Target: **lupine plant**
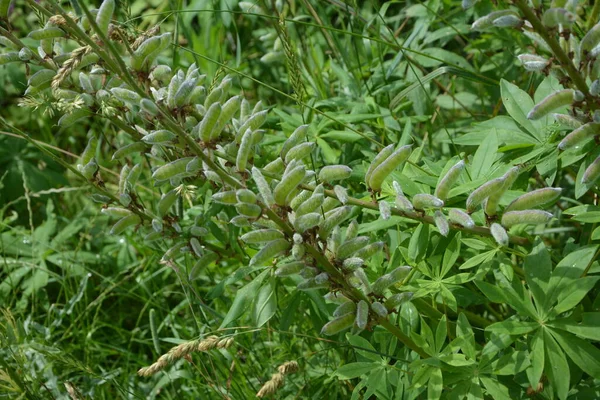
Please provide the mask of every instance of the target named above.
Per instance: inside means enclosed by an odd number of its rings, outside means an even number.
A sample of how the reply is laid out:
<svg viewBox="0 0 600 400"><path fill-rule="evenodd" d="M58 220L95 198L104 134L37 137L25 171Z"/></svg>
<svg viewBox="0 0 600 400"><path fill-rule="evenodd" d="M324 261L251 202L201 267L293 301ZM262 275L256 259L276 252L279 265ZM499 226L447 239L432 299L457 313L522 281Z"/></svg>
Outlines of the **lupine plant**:
<svg viewBox="0 0 600 400"><path fill-rule="evenodd" d="M138 235L174 273L169 278L192 284L222 267L236 265L234 276L219 283L220 293L227 284L236 293L223 317L205 317L215 334L188 339L156 359L140 363L139 379L156 379L196 353L227 352L229 359L236 359L236 336L248 334L244 324L259 328L273 320L283 297L301 293L312 307L327 310L329 320L319 327L321 336L354 346L360 353L359 361L340 364L331 376L353 381L353 398L527 398L592 398L598 395L600 375L600 337L598 244L600 237L597 182L600 177L600 31L598 2L517 0L497 3L462 1L462 5L472 18L472 35L493 35L502 30L521 36L525 47L515 60L539 83L533 95L505 80L500 82L502 104L507 113L466 128L452 145L477 145L476 151L447 152L434 159L417 127L407 123L397 141L384 140L352 128L368 149L363 160L331 163L316 135L317 125L331 118L325 113L315 113L300 75L283 16L272 31L259 37L270 50L260 61L288 68L296 111L302 118L275 123L270 105L245 97L234 71L224 66L210 79L197 63L174 68L168 54L179 45L177 34L153 28L134 36L115 19L116 0L104 0L97 10L80 3L72 12L53 0L15 2L33 10L45 24L21 38L7 19L10 1L0 1L1 64L21 63L27 72L27 87L20 105L34 109L47 102L59 114L58 129L67 129L92 118L108 121L112 129L91 134L77 162L57 161L90 187L90 197L112 221L106 232L111 235ZM255 394L259 397L276 396L288 376L303 370L302 360L283 362ZM27 133L4 121L4 128L36 144ZM245 12L261 14L263 10L246 3L240 5ZM387 348L376 349L377 337L386 337ZM390 103L401 104L403 93Z"/></svg>

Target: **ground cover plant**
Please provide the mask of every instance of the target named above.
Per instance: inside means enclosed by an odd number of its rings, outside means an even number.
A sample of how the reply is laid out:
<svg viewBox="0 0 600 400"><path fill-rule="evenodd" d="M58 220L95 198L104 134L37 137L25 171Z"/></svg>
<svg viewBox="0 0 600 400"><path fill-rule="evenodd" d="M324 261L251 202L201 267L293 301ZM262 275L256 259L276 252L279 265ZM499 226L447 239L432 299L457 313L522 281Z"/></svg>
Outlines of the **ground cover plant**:
<svg viewBox="0 0 600 400"><path fill-rule="evenodd" d="M114 1L0 0L1 127L0 144L0 244L2 267L0 278L0 397L30 399L199 398L504 399L590 399L600 397L599 193L600 159L600 3L592 1L414 1L399 2L307 1Z"/></svg>

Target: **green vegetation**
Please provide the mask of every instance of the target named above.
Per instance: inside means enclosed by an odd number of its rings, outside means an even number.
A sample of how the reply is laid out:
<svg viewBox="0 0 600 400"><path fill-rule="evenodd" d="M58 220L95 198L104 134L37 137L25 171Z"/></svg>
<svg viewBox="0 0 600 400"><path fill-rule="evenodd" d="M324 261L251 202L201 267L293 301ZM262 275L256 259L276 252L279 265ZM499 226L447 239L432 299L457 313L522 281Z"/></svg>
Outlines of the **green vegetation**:
<svg viewBox="0 0 600 400"><path fill-rule="evenodd" d="M432 399L600 399L600 189L600 1L516 0L510 2L438 0L387 2L283 0L160 1L0 0L0 399L245 399L249 398Z"/></svg>

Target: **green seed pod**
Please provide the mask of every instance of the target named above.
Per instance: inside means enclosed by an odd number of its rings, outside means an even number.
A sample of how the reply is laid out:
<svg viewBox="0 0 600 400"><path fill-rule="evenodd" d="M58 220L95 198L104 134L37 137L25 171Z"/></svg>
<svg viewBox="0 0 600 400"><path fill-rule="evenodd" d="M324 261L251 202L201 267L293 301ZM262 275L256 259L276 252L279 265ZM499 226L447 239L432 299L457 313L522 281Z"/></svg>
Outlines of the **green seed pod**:
<svg viewBox="0 0 600 400"><path fill-rule="evenodd" d="M527 71L538 72L544 70L550 63L550 61L540 56L531 54L522 54L517 57Z"/></svg>
<svg viewBox="0 0 600 400"><path fill-rule="evenodd" d="M138 163L138 164L134 165L129 172L126 179L128 186L133 189L135 186L143 170L142 165Z"/></svg>
<svg viewBox="0 0 600 400"><path fill-rule="evenodd" d="M366 328L368 322L369 306L367 302L363 300L360 300L356 308L356 312L355 325L358 329L363 330Z"/></svg>
<svg viewBox="0 0 600 400"><path fill-rule="evenodd" d="M414 196L413 195L412 204L416 210L424 210L430 208L440 208L444 206L444 201L432 195L428 194L421 193Z"/></svg>
<svg viewBox="0 0 600 400"><path fill-rule="evenodd" d="M280 174L284 169L285 165L282 159L281 158L277 158L271 162L264 167L263 169L266 173L273 174Z"/></svg>
<svg viewBox="0 0 600 400"><path fill-rule="evenodd" d="M197 85L198 77L186 79L180 86L174 96L173 101L173 106L176 108L181 108L188 104L192 95L193 91Z"/></svg>
<svg viewBox="0 0 600 400"><path fill-rule="evenodd" d="M352 208L348 206L343 206L327 212L325 213L325 217L319 225L319 237L326 239L331 231L349 217L351 212Z"/></svg>
<svg viewBox="0 0 600 400"><path fill-rule="evenodd" d="M405 279L409 274L412 268L408 266L400 266L389 273L382 276L375 281L372 287L373 293L378 294L382 294L384 290L390 286L395 284Z"/></svg>
<svg viewBox="0 0 600 400"><path fill-rule="evenodd" d="M330 286L327 282L321 283L317 283L315 278L309 278L302 282L297 285L297 289L302 291L318 289L327 288Z"/></svg>
<svg viewBox="0 0 600 400"><path fill-rule="evenodd" d="M345 259L343 262L343 268L348 271L353 271L363 266L364 264L364 260L360 258L356 257L352 257Z"/></svg>
<svg viewBox="0 0 600 400"><path fill-rule="evenodd" d="M573 100L574 92L572 89L565 89L554 92L546 97L540 102L534 106L530 112L528 113L527 118L531 120L536 120L541 118L545 116L554 110L558 108L572 104Z"/></svg>
<svg viewBox="0 0 600 400"><path fill-rule="evenodd" d="M218 203L230 205L236 204L237 200L236 191L232 190L230 191L219 192L212 195L212 200Z"/></svg>
<svg viewBox="0 0 600 400"><path fill-rule="evenodd" d="M135 214L132 214L122 218L114 224L110 231L110 235L118 235L122 233L126 229L131 226L138 225L141 221L139 216Z"/></svg>
<svg viewBox="0 0 600 400"><path fill-rule="evenodd" d="M167 94L166 103L170 108L174 108L174 103L175 95L177 91L185 79L185 74L180 69L171 79L167 90Z"/></svg>
<svg viewBox="0 0 600 400"><path fill-rule="evenodd" d="M323 296L326 301L336 304L341 304L351 301L347 297L340 292L330 292Z"/></svg>
<svg viewBox="0 0 600 400"><path fill-rule="evenodd" d="M467 199L466 204L466 208L468 213L472 213L484 200L497 191L502 189L505 182L503 177L493 179L487 182L472 192Z"/></svg>
<svg viewBox="0 0 600 400"><path fill-rule="evenodd" d="M126 104L133 105L137 105L141 101L141 97L135 92L131 90L123 88L113 88L109 90L118 100ZM80 74L80 82L82 77L87 77L88 81L90 79L84 74ZM91 82L90 84L90 90L84 88L86 91L91 92L94 90L91 87Z"/></svg>
<svg viewBox="0 0 600 400"><path fill-rule="evenodd" d="M311 212L296 217L294 223L294 227L298 232L302 233L319 225L323 220L321 213Z"/></svg>
<svg viewBox="0 0 600 400"><path fill-rule="evenodd" d="M202 163L199 157L194 157L186 166L186 172L190 174L194 174L201 170L202 168Z"/></svg>
<svg viewBox="0 0 600 400"><path fill-rule="evenodd" d="M577 150L584 146L588 141L594 138L594 136L600 134L600 123L591 122L581 126L570 133L558 144L558 149L564 151L569 149L573 149Z"/></svg>
<svg viewBox="0 0 600 400"><path fill-rule="evenodd" d="M205 269L211 264L217 261L219 257L216 253L210 252L206 252L194 265L190 271L189 275L189 279L192 280L196 279L201 271Z"/></svg>
<svg viewBox="0 0 600 400"><path fill-rule="evenodd" d="M301 270L305 267L305 263L302 261L294 261L284 264L280 264L276 270L274 274L278 277L284 277L299 274Z"/></svg>
<svg viewBox="0 0 600 400"><path fill-rule="evenodd" d="M449 233L449 225L448 221L445 216L440 210L436 210L434 214L434 220L435 224L439 231L442 236L447 236Z"/></svg>
<svg viewBox="0 0 600 400"><path fill-rule="evenodd" d="M471 217L465 212L459 209L452 208L448 210L448 218L451 222L462 226L466 228L474 228L475 224Z"/></svg>
<svg viewBox="0 0 600 400"><path fill-rule="evenodd" d="M283 175L282 179L276 186L273 192L275 203L282 206L286 204L286 199L290 193L301 183L304 178L305 174L305 168L303 165L299 165L292 170L288 173Z"/></svg>
<svg viewBox="0 0 600 400"><path fill-rule="evenodd" d="M509 243L509 238L507 233L504 227L501 225L497 223L493 223L490 228L490 231L497 244L503 247L507 247Z"/></svg>
<svg viewBox="0 0 600 400"><path fill-rule="evenodd" d="M404 195L400 194L399 193L396 197L395 201L396 207L403 211L413 211L414 209L413 205Z"/></svg>
<svg viewBox="0 0 600 400"><path fill-rule="evenodd" d="M461 160L447 171L445 175L440 179L435 190L434 195L441 200L444 201L447 199L449 192L453 186L458 180L461 174L465 167L465 164L463 160Z"/></svg>
<svg viewBox="0 0 600 400"><path fill-rule="evenodd" d="M52 81L53 77L56 75L56 71L48 69L41 69L31 76L28 81L28 86L34 87L38 87L42 85Z"/></svg>
<svg viewBox="0 0 600 400"><path fill-rule="evenodd" d="M297 260L301 260L304 258L305 252L305 246L302 244L294 244L292 247L292 254L293 258Z"/></svg>
<svg viewBox="0 0 600 400"><path fill-rule="evenodd" d="M384 246L384 242L374 242L357 251L353 256L353 257L357 257L363 259L363 260L367 260L377 253L382 250Z"/></svg>
<svg viewBox="0 0 600 400"><path fill-rule="evenodd" d="M513 211L517 211L537 208L554 202L559 198L562 191L562 188L542 188L527 193L517 198L506 207L505 212Z"/></svg>
<svg viewBox="0 0 600 400"><path fill-rule="evenodd" d="M343 165L332 165L330 166L326 166L322 168L319 172L318 176L318 180L322 182L329 182L346 179L346 178L350 177L352 173L352 169L350 167Z"/></svg>
<svg viewBox="0 0 600 400"><path fill-rule="evenodd" d="M326 284L329 280L329 276L328 274L323 272L315 276L314 279L315 283L318 285Z"/></svg>
<svg viewBox="0 0 600 400"><path fill-rule="evenodd" d="M390 206L388 202L381 200L383 201L378 202L379 207L380 215L383 220L389 220L391 217L391 210Z"/></svg>
<svg viewBox="0 0 600 400"><path fill-rule="evenodd" d="M100 211L110 217L115 217L122 218L128 216L132 214L132 213L133 212L128 209L117 207L108 207L103 209Z"/></svg>
<svg viewBox="0 0 600 400"><path fill-rule="evenodd" d="M305 266L301 272L300 275L304 278L306 279L313 278L316 276L317 276L319 270L316 268L308 266Z"/></svg>
<svg viewBox="0 0 600 400"><path fill-rule="evenodd" d="M108 36L108 31L111 20L114 12L115 6L115 0L104 0L101 5L96 16L96 23L100 31L103 35Z"/></svg>
<svg viewBox="0 0 600 400"><path fill-rule="evenodd" d="M152 116L157 116L159 112L158 108L154 102L148 99L143 98L140 102L140 107L143 111Z"/></svg>
<svg viewBox="0 0 600 400"><path fill-rule="evenodd" d="M144 236L144 241L150 242L153 241L163 238L163 234L160 232L151 232Z"/></svg>
<svg viewBox="0 0 600 400"><path fill-rule="evenodd" d="M252 203L256 203L257 199L256 195L251 190L245 189L238 189L236 193L237 200L240 202Z"/></svg>
<svg viewBox="0 0 600 400"><path fill-rule="evenodd" d="M522 26L523 25L523 21L518 17L513 15L507 15L495 19L492 21L492 25L499 28L518 28Z"/></svg>
<svg viewBox="0 0 600 400"><path fill-rule="evenodd" d="M262 211L262 208L258 205L256 204L239 202L235 206L237 211L243 216L250 218L257 218L261 215Z"/></svg>
<svg viewBox="0 0 600 400"><path fill-rule="evenodd" d="M191 238L189 244L190 242L190 246L195 254L199 257L202 257L204 252L202 247L200 243L197 238Z"/></svg>
<svg viewBox="0 0 600 400"><path fill-rule="evenodd" d="M211 140L214 127L217 122L222 111L222 106L218 103L213 103L208 109L201 122L194 128L193 135L198 138L205 142L209 142Z"/></svg>
<svg viewBox="0 0 600 400"><path fill-rule="evenodd" d="M235 226L240 228L249 227L252 225L249 220L245 216L239 215L234 217L230 220L231 224Z"/></svg>
<svg viewBox="0 0 600 400"><path fill-rule="evenodd" d="M165 82L171 78L171 75L172 71L170 67L166 65L157 65L153 70L151 74L152 79L155 79L159 81Z"/></svg>
<svg viewBox="0 0 600 400"><path fill-rule="evenodd" d="M336 226L330 235L327 240L327 249L330 253L335 254L338 250L342 243L342 239L341 230L340 226Z"/></svg>
<svg viewBox="0 0 600 400"><path fill-rule="evenodd" d="M546 27L551 28L557 27L559 25L563 25L563 27L570 27L574 23L576 18L574 14L563 8L550 8L545 11L542 17L542 22Z"/></svg>
<svg viewBox="0 0 600 400"><path fill-rule="evenodd" d="M156 144L162 145L169 144L177 137L175 134L167 130L155 130L157 131L152 131L141 139L144 143L153 145Z"/></svg>
<svg viewBox="0 0 600 400"><path fill-rule="evenodd" d="M162 232L164 227L163 224L162 220L158 219L159 218L154 218L151 223L152 224L152 228L157 232Z"/></svg>
<svg viewBox="0 0 600 400"><path fill-rule="evenodd" d="M7 52L9 53L0 54L0 65L3 65L12 62L17 62L21 61L17 52Z"/></svg>
<svg viewBox="0 0 600 400"><path fill-rule="evenodd" d="M395 269L388 274L392 276L393 280L394 279L397 281L404 280L408 275L412 269L412 267L408 266L400 266Z"/></svg>
<svg viewBox="0 0 600 400"><path fill-rule="evenodd" d="M351 327L355 320L355 313L349 313L347 314L336 318L324 325L320 333L324 335L330 336L334 335Z"/></svg>
<svg viewBox="0 0 600 400"><path fill-rule="evenodd" d="M194 226L190 228L190 233L194 236L199 236L199 237L208 235L209 232L208 231L206 228L197 226Z"/></svg>
<svg viewBox="0 0 600 400"><path fill-rule="evenodd" d="M310 191L306 190L301 190L290 202L290 206L293 210L297 210L304 202L311 198L314 193Z"/></svg>
<svg viewBox="0 0 600 400"><path fill-rule="evenodd" d="M309 199L302 203L296 210L296 216L297 218L308 213L312 213L319 208L320 208L323 202L324 198L323 194L316 193L312 195Z"/></svg>
<svg viewBox="0 0 600 400"><path fill-rule="evenodd" d="M186 157L171 162L160 167L155 170L152 176L155 180L159 181L171 179L180 176L186 174L186 166L194 157Z"/></svg>
<svg viewBox="0 0 600 400"><path fill-rule="evenodd" d="M239 110L241 102L241 96L234 96L224 103L221 109L221 112L215 125L212 130L211 136L211 140L215 140L217 139L228 122L230 122L236 112Z"/></svg>
<svg viewBox="0 0 600 400"><path fill-rule="evenodd" d="M161 36L153 36L143 41L134 52L131 58L131 66L134 71L148 70L149 64L145 62L148 56L154 52L159 49L161 42Z"/></svg>
<svg viewBox="0 0 600 400"><path fill-rule="evenodd" d="M373 172L377 167L393 154L394 150L394 144L391 144L382 149L375 157L366 172L365 177L365 183L369 186L370 179Z"/></svg>
<svg viewBox="0 0 600 400"><path fill-rule="evenodd" d="M79 108L74 110L68 114L63 115L58 122L58 126L63 127L68 127L72 125L81 119L85 117L90 117L90 111L84 108Z"/></svg>
<svg viewBox="0 0 600 400"><path fill-rule="evenodd" d="M595 47L597 47L600 42L600 22L590 29L582 39L580 43L580 57L582 61L585 55L592 51Z"/></svg>
<svg viewBox="0 0 600 400"><path fill-rule="evenodd" d="M348 202L349 198L347 192L347 190L343 187L339 185L335 185L334 190L334 192L337 198L342 204L346 204Z"/></svg>
<svg viewBox="0 0 600 400"><path fill-rule="evenodd" d="M359 226L356 220L357 219L355 219L351 221L346 230L345 236L345 240L350 240L356 237L358 233Z"/></svg>
<svg viewBox="0 0 600 400"><path fill-rule="evenodd" d="M216 87L208 94L205 100L204 104L204 108L207 109L215 103L219 103L219 101L223 94L223 90L221 88L217 87Z"/></svg>
<svg viewBox="0 0 600 400"><path fill-rule="evenodd" d="M333 315L335 317L339 317L345 315L349 313L355 313L356 309L356 305L353 301L348 301L341 304L334 310Z"/></svg>
<svg viewBox="0 0 600 400"><path fill-rule="evenodd" d="M113 200L109 197L101 194L95 193L90 196L91 200L97 203L103 204L107 204L111 202Z"/></svg>
<svg viewBox="0 0 600 400"><path fill-rule="evenodd" d="M266 121L267 111L265 110L252 115L239 127L238 132L236 136L236 141L241 141L241 136L246 130L251 129L252 131L256 130L261 127L264 122Z"/></svg>
<svg viewBox="0 0 600 400"><path fill-rule="evenodd" d="M85 165L91 161L94 157L96 153L98 141L96 136L92 136L89 140L80 158L80 161L81 165Z"/></svg>
<svg viewBox="0 0 600 400"><path fill-rule="evenodd" d="M305 140L308 129L308 125L301 125L296 129L284 143L280 154L281 158L285 159L289 150L299 144Z"/></svg>
<svg viewBox="0 0 600 400"><path fill-rule="evenodd" d="M84 177L88 180L91 180L97 172L98 170L98 165L94 157L87 164L83 165L80 164L78 167L80 167L79 170Z"/></svg>
<svg viewBox="0 0 600 400"><path fill-rule="evenodd" d="M382 303L378 302L374 302L371 304L371 308L379 317L383 317L383 318L387 317L388 313L387 309Z"/></svg>
<svg viewBox="0 0 600 400"><path fill-rule="evenodd" d="M252 266L260 266L265 265L278 255L284 252L290 248L290 243L285 239L277 239L270 242L251 258L249 265Z"/></svg>
<svg viewBox="0 0 600 400"><path fill-rule="evenodd" d="M30 60L33 56L33 52L27 47L23 47L19 52L18 54L21 61L25 61L26 62Z"/></svg>
<svg viewBox="0 0 600 400"><path fill-rule="evenodd" d="M58 38L64 37L67 34L63 30L54 26L53 26L31 31L28 35L31 39L39 40Z"/></svg>
<svg viewBox="0 0 600 400"><path fill-rule="evenodd" d="M519 166L515 166L510 169L502 177L504 182L501 188L496 191L487 198L485 202L485 214L488 216L495 216L497 211L499 202L501 198L507 190L511 188L514 182L518 177L521 170Z"/></svg>
<svg viewBox="0 0 600 400"><path fill-rule="evenodd" d="M375 168L370 176L370 180L367 185L375 192L380 191L383 182L387 176L391 173L402 163L409 157L412 149L412 145L407 145L401 147L395 151Z"/></svg>
<svg viewBox="0 0 600 400"><path fill-rule="evenodd" d="M120 148L113 154L112 159L114 161L121 158L128 156L132 154L141 152L146 149L146 145L142 142L135 142L124 146Z"/></svg>
<svg viewBox="0 0 600 400"><path fill-rule="evenodd" d="M173 189L168 192L162 195L159 201L157 206L158 216L163 217L168 213L170 209L178 198L178 193L176 189Z"/></svg>
<svg viewBox="0 0 600 400"><path fill-rule="evenodd" d="M90 78L87 74L83 73L79 73L78 77L79 79L80 86L83 91L87 93L92 93L95 91L92 83ZM114 95L120 100L119 96ZM127 89L122 89L118 88L121 90L125 90Z"/></svg>
<svg viewBox="0 0 600 400"><path fill-rule="evenodd" d="M413 293L411 292L405 292L401 293L395 294L391 296L386 300L385 305L388 310L391 310L396 309L403 304L408 301L413 297Z"/></svg>
<svg viewBox="0 0 600 400"><path fill-rule="evenodd" d="M598 157L588 166L582 178L582 184L589 185L595 182L600 176L600 157Z"/></svg>
<svg viewBox="0 0 600 400"><path fill-rule="evenodd" d="M248 244L263 243L272 241L278 239L284 238L284 234L281 231L273 229L260 229L249 232L245 234L240 237L241 240Z"/></svg>
<svg viewBox="0 0 600 400"><path fill-rule="evenodd" d="M512 211L506 212L502 215L501 223L504 227L509 228L515 225L520 224L544 224L551 220L553 216L550 212L539 210L523 210L519 211Z"/></svg>
<svg viewBox="0 0 600 400"><path fill-rule="evenodd" d="M247 163L253 148L252 143L252 132L249 128L243 135L240 144L236 159L236 166L238 171L242 172L246 171Z"/></svg>
<svg viewBox="0 0 600 400"><path fill-rule="evenodd" d="M292 160L296 159L297 160L301 160L306 157L309 156L312 151L317 145L313 142L305 142L297 145L290 149L287 153L285 157L285 162L288 163Z"/></svg>
<svg viewBox="0 0 600 400"><path fill-rule="evenodd" d="M128 207L130 204L132 200L131 196L127 193L121 193L119 196L119 200L120 204L124 206L124 207Z"/></svg>
<svg viewBox="0 0 600 400"><path fill-rule="evenodd" d="M269 185L259 169L255 167L252 167L252 177L257 187L263 202L264 202L267 207L272 207L275 203L272 191Z"/></svg>
<svg viewBox="0 0 600 400"><path fill-rule="evenodd" d="M343 260L352 256L353 254L362 249L369 244L370 240L368 236L359 236L353 239L345 241L338 249L336 253L336 258Z"/></svg>

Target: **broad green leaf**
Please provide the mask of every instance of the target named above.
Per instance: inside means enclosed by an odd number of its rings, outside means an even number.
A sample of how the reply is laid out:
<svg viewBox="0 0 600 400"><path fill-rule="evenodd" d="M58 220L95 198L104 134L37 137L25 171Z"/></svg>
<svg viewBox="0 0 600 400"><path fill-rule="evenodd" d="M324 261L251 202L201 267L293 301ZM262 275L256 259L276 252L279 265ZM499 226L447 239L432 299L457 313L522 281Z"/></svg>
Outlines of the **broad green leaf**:
<svg viewBox="0 0 600 400"><path fill-rule="evenodd" d="M493 373L496 375L510 375L514 376L529 367L530 363L527 352L525 351L513 351L512 353L506 354L494 362L492 363Z"/></svg>
<svg viewBox="0 0 600 400"><path fill-rule="evenodd" d="M425 255L429 242L429 225L425 224L420 224L418 228L413 233L409 242L408 253L409 258L414 262L420 261Z"/></svg>
<svg viewBox="0 0 600 400"><path fill-rule="evenodd" d="M496 380L485 376L480 376L479 379L483 384L491 398L495 400L512 400L508 388Z"/></svg>
<svg viewBox="0 0 600 400"><path fill-rule="evenodd" d="M566 399L569 389L570 379L569 366L567 362L565 354L547 330L544 330L544 343L546 352L545 356L546 360L545 367L545 371L549 381L560 400Z"/></svg>
<svg viewBox="0 0 600 400"><path fill-rule="evenodd" d="M458 307L456 298L450 290L443 284L441 284L439 288L440 288L440 293L443 299L446 304L452 311L456 312Z"/></svg>
<svg viewBox="0 0 600 400"><path fill-rule="evenodd" d="M274 278L272 279L260 289L254 304L253 315L254 324L259 328L272 318L277 310L277 301Z"/></svg>
<svg viewBox="0 0 600 400"><path fill-rule="evenodd" d="M538 310L545 304L545 294L552 271L552 262L548 251L544 243L540 240L538 240L536 245L529 255L525 258L523 268L525 272L525 277L537 306ZM543 310L544 314L548 310Z"/></svg>
<svg viewBox="0 0 600 400"><path fill-rule="evenodd" d="M369 341L364 338L360 336L347 334L347 337L349 342L357 353L366 358L373 361L377 361L381 362L381 357Z"/></svg>
<svg viewBox="0 0 600 400"><path fill-rule="evenodd" d="M579 323L569 318L556 320L549 323L547 325L555 328L565 330L578 336L596 341L600 341L600 313L596 312L583 314L583 321Z"/></svg>
<svg viewBox="0 0 600 400"><path fill-rule="evenodd" d="M500 334L519 335L523 335L527 333L531 332L540 327L540 324L537 322L531 322L511 320L500 321L502 322L495 323L486 327L486 331L494 332Z"/></svg>
<svg viewBox="0 0 600 400"><path fill-rule="evenodd" d="M576 306L596 284L600 278L599 276L585 277L574 280L564 287L566 288L558 294L558 304L552 310L557 314L559 314L569 310Z"/></svg>
<svg viewBox="0 0 600 400"><path fill-rule="evenodd" d="M484 139L474 155L470 170L472 180L476 180L483 177L488 177L489 172L492 165L496 158L498 149L498 143L495 129L492 129Z"/></svg>
<svg viewBox="0 0 600 400"><path fill-rule="evenodd" d="M442 371L438 368L432 368L429 377L427 392L427 396L428 400L433 399L440 399L443 389L443 380Z"/></svg>
<svg viewBox="0 0 600 400"><path fill-rule="evenodd" d="M436 353L440 353L443 347L446 340L447 332L447 322L445 314L439 321L436 329L435 338L435 347Z"/></svg>
<svg viewBox="0 0 600 400"><path fill-rule="evenodd" d="M446 248L443 258L441 266L442 266L440 277L442 278L445 276L455 263L457 259L460 254L461 246L461 234L459 231L450 242Z"/></svg>
<svg viewBox="0 0 600 400"><path fill-rule="evenodd" d="M266 269L249 283L238 291L234 300L219 329L226 327L231 323L238 319L250 306L257 295L258 290L265 278L270 273L270 269Z"/></svg>
<svg viewBox="0 0 600 400"><path fill-rule="evenodd" d="M471 258L460 266L459 269L469 269L480 265L490 260L494 257L498 250L494 249L477 255Z"/></svg>
<svg viewBox="0 0 600 400"><path fill-rule="evenodd" d="M515 85L503 79L502 79L500 83L502 100L505 107L510 116L534 137L539 140L539 123L527 119L527 113L532 109L534 105L533 101L528 94Z"/></svg>
<svg viewBox="0 0 600 400"><path fill-rule="evenodd" d="M458 317L456 327L456 337L460 339L461 349L464 354L471 359L474 359L476 356L476 350L475 345L474 334L471 326L466 316L461 312Z"/></svg>
<svg viewBox="0 0 600 400"><path fill-rule="evenodd" d="M585 372L596 379L600 379L600 351L598 348L587 341L579 338L569 333L552 330L550 330L551 334L557 341L572 361Z"/></svg>
<svg viewBox="0 0 600 400"><path fill-rule="evenodd" d="M369 373L375 369L379 368L381 364L369 362L354 362L342 366L337 369L333 375L337 376L339 380L353 379Z"/></svg>
<svg viewBox="0 0 600 400"><path fill-rule="evenodd" d="M545 363L544 338L543 329L539 329L536 333L532 338L530 342L530 361L531 367L527 371L527 375L529 379L530 385L533 387L537 387L538 383L541 379Z"/></svg>

